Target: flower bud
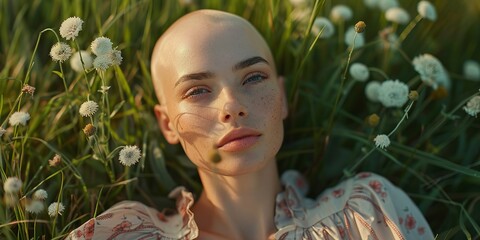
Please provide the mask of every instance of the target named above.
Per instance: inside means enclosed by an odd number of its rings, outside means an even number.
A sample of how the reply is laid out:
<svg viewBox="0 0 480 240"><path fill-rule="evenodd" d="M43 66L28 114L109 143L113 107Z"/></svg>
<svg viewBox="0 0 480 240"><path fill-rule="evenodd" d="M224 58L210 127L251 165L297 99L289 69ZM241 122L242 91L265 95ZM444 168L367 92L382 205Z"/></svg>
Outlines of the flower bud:
<svg viewBox="0 0 480 240"><path fill-rule="evenodd" d="M24 84L24 85L21 91L24 93L25 93L29 94L33 96L33 95L35 91L35 87L33 87L27 84Z"/></svg>
<svg viewBox="0 0 480 240"><path fill-rule="evenodd" d="M370 127L374 127L377 126L380 120L380 117L376 114L372 114L368 116L366 120L367 120L367 122Z"/></svg>
<svg viewBox="0 0 480 240"><path fill-rule="evenodd" d="M47 160L49 161L49 165L52 167L54 167L58 166L61 162L61 156L59 154L55 154L55 155L51 160Z"/></svg>
<svg viewBox="0 0 480 240"><path fill-rule="evenodd" d="M94 135L96 131L96 128L91 124L87 124L83 130L86 136L89 137Z"/></svg>
<svg viewBox="0 0 480 240"><path fill-rule="evenodd" d="M360 21L356 23L355 26L355 30L357 33L361 33L364 32L364 31L366 27L366 26L365 22L361 21Z"/></svg>
<svg viewBox="0 0 480 240"><path fill-rule="evenodd" d="M419 96L417 91L413 90L411 91L410 92L408 96L410 100L415 101L418 99L418 95Z"/></svg>

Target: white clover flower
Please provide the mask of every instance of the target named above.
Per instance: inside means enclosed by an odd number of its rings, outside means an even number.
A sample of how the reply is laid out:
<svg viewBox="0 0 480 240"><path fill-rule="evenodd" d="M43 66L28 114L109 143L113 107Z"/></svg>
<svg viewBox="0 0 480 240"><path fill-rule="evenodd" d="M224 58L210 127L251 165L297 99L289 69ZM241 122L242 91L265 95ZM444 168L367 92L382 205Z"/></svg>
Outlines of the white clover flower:
<svg viewBox="0 0 480 240"><path fill-rule="evenodd" d="M7 132L4 128L0 127L0 137L1 137Z"/></svg>
<svg viewBox="0 0 480 240"><path fill-rule="evenodd" d="M363 33L356 33L356 32L354 26L352 26L346 31L345 36L345 43L350 47L352 47L354 42L354 38L355 34L357 34L357 36L355 38L355 48L357 48L362 47L365 43L365 41Z"/></svg>
<svg viewBox="0 0 480 240"><path fill-rule="evenodd" d="M377 81L371 81L366 85L365 90L365 94L368 99L373 102L379 102L379 90L381 85L382 84Z"/></svg>
<svg viewBox="0 0 480 240"><path fill-rule="evenodd" d="M112 65L120 65L123 59L121 55L121 51L117 50L112 50L109 54L108 52L111 62Z"/></svg>
<svg viewBox="0 0 480 240"><path fill-rule="evenodd" d="M463 109L467 112L466 113L474 117L477 117L477 114L480 113L480 96L475 96L471 98Z"/></svg>
<svg viewBox="0 0 480 240"><path fill-rule="evenodd" d="M136 146L132 145L134 146L126 146L120 151L119 156L119 162L125 166L130 166L138 162L141 157L141 153L140 149Z"/></svg>
<svg viewBox="0 0 480 240"><path fill-rule="evenodd" d="M409 22L410 20L410 16L407 11L402 8L398 7L394 7L388 9L385 14L385 18L390 21L400 24L405 24Z"/></svg>
<svg viewBox="0 0 480 240"><path fill-rule="evenodd" d="M92 68L93 66L93 59L91 55L91 54L86 51L78 51L74 53L70 59L70 64L73 70L80 73L84 71L80 57L80 53L84 64L84 66L86 70Z"/></svg>
<svg viewBox="0 0 480 240"><path fill-rule="evenodd" d="M25 126L27 122L30 118L30 114L26 112L19 111L14 113L10 116L9 121L10 125L15 126L20 125L18 124Z"/></svg>
<svg viewBox="0 0 480 240"><path fill-rule="evenodd" d="M50 53L50 55L54 61L64 62L65 61L69 59L72 54L72 50L70 47L70 46L63 42L57 42L56 44L52 46Z"/></svg>
<svg viewBox="0 0 480 240"><path fill-rule="evenodd" d="M44 211L45 207L43 202L38 200L33 200L26 203L25 210L30 213L34 214L38 214Z"/></svg>
<svg viewBox="0 0 480 240"><path fill-rule="evenodd" d="M463 69L463 73L466 78L472 80L479 81L480 79L480 64L477 62L473 60L468 60L464 62Z"/></svg>
<svg viewBox="0 0 480 240"><path fill-rule="evenodd" d="M113 65L112 59L110 55L109 57L109 54L105 54L103 55L98 56L94 59L93 64L94 68L98 70L99 71L104 71L108 69L109 67Z"/></svg>
<svg viewBox="0 0 480 240"><path fill-rule="evenodd" d="M330 14L330 18L332 21L337 23L347 21L351 19L353 15L351 8L347 7L349 6L339 4L341 5L337 5L332 8Z"/></svg>
<svg viewBox="0 0 480 240"><path fill-rule="evenodd" d="M349 71L350 75L356 80L363 82L365 82L369 77L369 71L366 65L365 65L361 63L354 63L350 65Z"/></svg>
<svg viewBox="0 0 480 240"><path fill-rule="evenodd" d="M39 189L35 191L33 195L33 198L37 200L43 200L47 199L48 195L48 193L43 189Z"/></svg>
<svg viewBox="0 0 480 240"><path fill-rule="evenodd" d="M382 11L386 11L391 8L398 7L399 5L397 0L379 0L378 6L379 6Z"/></svg>
<svg viewBox="0 0 480 240"><path fill-rule="evenodd" d="M102 55L107 54L113 50L112 47L113 44L112 43L110 39L106 37L97 37L91 44L91 49L94 54L98 56Z"/></svg>
<svg viewBox="0 0 480 240"><path fill-rule="evenodd" d="M12 194L17 193L19 192L21 188L23 183L22 182L19 178L15 177L8 177L4 183L3 186L5 192L8 193Z"/></svg>
<svg viewBox="0 0 480 240"><path fill-rule="evenodd" d="M374 140L376 147L380 147L378 148L384 149L390 145L390 140L388 136L384 134L380 134L375 137Z"/></svg>
<svg viewBox="0 0 480 240"><path fill-rule="evenodd" d="M84 117L90 117L94 115L97 111L99 106L98 105L96 102L90 100L85 102L80 106L79 113Z"/></svg>
<svg viewBox="0 0 480 240"><path fill-rule="evenodd" d="M397 80L393 81L394 80L388 80L383 82L378 90L378 98L381 103L386 107L402 107L408 100L408 96L409 90L407 85Z"/></svg>
<svg viewBox="0 0 480 240"><path fill-rule="evenodd" d="M54 217L58 215L62 215L65 209L64 205L60 202L54 202L50 204L48 208L48 212L49 216Z"/></svg>
<svg viewBox="0 0 480 240"><path fill-rule="evenodd" d="M82 29L83 20L78 17L70 17L65 20L62 23L59 30L60 31L60 35L67 40L71 40L70 39L74 40L78 35L78 34Z"/></svg>
<svg viewBox="0 0 480 240"><path fill-rule="evenodd" d="M321 36L320 34L319 38L324 39L331 37L334 33L335 31L335 29L332 23L327 18L321 17L317 17L314 22L311 30L313 34L318 35L321 31Z"/></svg>
<svg viewBox="0 0 480 240"><path fill-rule="evenodd" d="M450 79L446 71L440 61L431 54L424 54L414 58L412 62L415 69L420 75L422 81L428 85L435 89L440 85L444 86L446 89L450 89Z"/></svg>
<svg viewBox="0 0 480 240"><path fill-rule="evenodd" d="M434 21L437 19L437 15L435 7L428 1L420 1L417 6L417 10L419 14L420 15L424 18L428 19L429 20Z"/></svg>

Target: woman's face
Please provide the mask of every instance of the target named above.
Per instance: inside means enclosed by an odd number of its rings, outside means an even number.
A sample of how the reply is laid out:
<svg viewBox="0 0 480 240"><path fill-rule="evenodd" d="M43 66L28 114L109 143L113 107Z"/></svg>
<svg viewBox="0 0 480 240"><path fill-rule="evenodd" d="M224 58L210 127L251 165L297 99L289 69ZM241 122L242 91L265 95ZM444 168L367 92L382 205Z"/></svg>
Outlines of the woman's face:
<svg viewBox="0 0 480 240"><path fill-rule="evenodd" d="M287 114L283 84L282 80L278 78L270 51L258 33L243 23L218 24L210 22L195 21L176 29L165 40L169 44L162 49L161 72L161 81L165 101L156 110L163 132L171 144L178 140L182 145L189 159L202 170L206 170L225 175L239 175L258 170L270 161L274 160L283 140L283 120ZM162 125L162 119L168 123Z"/></svg>

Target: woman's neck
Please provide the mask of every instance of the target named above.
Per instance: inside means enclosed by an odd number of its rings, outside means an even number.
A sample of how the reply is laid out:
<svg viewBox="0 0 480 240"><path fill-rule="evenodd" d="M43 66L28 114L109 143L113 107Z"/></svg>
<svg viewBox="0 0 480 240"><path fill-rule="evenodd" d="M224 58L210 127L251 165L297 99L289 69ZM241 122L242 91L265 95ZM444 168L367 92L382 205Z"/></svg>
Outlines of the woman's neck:
<svg viewBox="0 0 480 240"><path fill-rule="evenodd" d="M276 231L274 220L276 195L281 191L280 181L278 175L276 161L272 160L263 168L258 171L238 176L223 176L213 173L199 170L199 174L203 183L204 189L200 198L193 208L195 218L200 230L200 238L207 233L211 239L214 235L230 239L266 239Z"/></svg>

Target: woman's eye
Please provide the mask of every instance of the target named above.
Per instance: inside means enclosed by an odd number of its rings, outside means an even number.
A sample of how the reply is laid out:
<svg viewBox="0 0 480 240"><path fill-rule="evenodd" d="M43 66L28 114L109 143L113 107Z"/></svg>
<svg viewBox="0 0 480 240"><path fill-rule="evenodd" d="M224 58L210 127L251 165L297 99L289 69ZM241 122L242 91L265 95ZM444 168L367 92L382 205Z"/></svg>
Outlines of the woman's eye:
<svg viewBox="0 0 480 240"><path fill-rule="evenodd" d="M186 98L196 97L196 96L207 93L211 93L209 92L211 91L206 88L196 87L191 89L186 92L183 98L185 99Z"/></svg>
<svg viewBox="0 0 480 240"><path fill-rule="evenodd" d="M248 83L256 83L262 81L268 77L267 75L260 73L253 73L248 75L247 75L246 79L242 84L244 85Z"/></svg>

